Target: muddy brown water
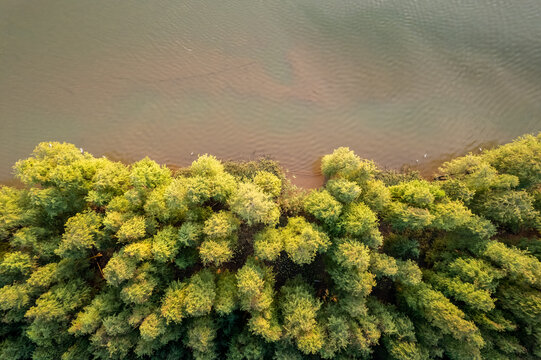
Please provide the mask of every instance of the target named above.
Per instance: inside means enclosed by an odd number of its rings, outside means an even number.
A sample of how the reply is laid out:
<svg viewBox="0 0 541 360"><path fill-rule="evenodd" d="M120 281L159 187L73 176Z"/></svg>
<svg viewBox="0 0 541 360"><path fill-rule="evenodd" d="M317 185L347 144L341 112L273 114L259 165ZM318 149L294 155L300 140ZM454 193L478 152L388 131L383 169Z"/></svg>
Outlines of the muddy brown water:
<svg viewBox="0 0 541 360"><path fill-rule="evenodd" d="M39 141L69 141L97 156L105 155L129 162L148 156L161 163L185 167L199 154L211 153L223 159L250 160L266 154L282 163L295 183L309 187L319 185L318 158L340 146L348 146L365 158L373 159L383 167L397 168L407 164L429 174L444 160L467 152L507 142L521 134L541 131L541 4L538 0L510 1L483 0L471 1L446 0L344 1L301 0L275 1L72 1L68 0L36 1L2 0L0 8L0 181L9 182L14 161L28 156Z"/></svg>

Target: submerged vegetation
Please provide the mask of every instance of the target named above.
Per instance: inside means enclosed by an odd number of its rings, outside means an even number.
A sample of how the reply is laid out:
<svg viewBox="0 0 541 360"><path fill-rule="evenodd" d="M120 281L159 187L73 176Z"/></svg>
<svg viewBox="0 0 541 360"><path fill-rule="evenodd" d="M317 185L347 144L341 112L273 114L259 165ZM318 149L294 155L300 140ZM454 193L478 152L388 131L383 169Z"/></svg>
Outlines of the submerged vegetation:
<svg viewBox="0 0 541 360"><path fill-rule="evenodd" d="M17 162L13 169L25 188L0 187L0 359L9 359L241 359L436 359L531 359L541 357L541 135L529 136L479 155L471 154L443 164L435 181L383 171L344 147L323 158L321 168L328 181L323 188L307 192L292 187L273 161L223 164L211 155L200 156L189 168L174 173L147 158L128 166L81 152L71 144L39 143L30 158Z"/></svg>

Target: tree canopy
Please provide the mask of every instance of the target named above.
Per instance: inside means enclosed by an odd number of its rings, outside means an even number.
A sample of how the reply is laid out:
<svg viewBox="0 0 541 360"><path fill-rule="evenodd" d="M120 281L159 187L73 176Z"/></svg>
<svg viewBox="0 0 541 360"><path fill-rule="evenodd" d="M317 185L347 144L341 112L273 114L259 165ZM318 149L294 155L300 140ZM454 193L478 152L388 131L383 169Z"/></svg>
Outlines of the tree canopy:
<svg viewBox="0 0 541 360"><path fill-rule="evenodd" d="M83 153L70 143L40 143L29 158L16 162L14 170L23 187L0 186L0 359L288 359L541 359L541 135L526 135L509 144L478 154L469 154L443 164L432 182L415 174L381 170L371 161L362 159L348 148L340 148L322 158L321 169L326 179L324 187L306 192L293 186L276 163L269 160L246 163L222 162L209 154L201 156L189 167L175 172L147 158L128 165Z"/></svg>

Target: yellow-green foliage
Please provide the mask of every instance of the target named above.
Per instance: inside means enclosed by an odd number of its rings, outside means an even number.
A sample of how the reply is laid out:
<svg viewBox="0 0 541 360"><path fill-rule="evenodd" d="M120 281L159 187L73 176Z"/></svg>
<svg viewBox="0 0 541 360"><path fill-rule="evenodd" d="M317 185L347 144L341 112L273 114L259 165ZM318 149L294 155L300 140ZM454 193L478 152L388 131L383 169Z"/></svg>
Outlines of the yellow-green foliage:
<svg viewBox="0 0 541 360"><path fill-rule="evenodd" d="M254 184L258 186L262 191L271 196L275 197L279 196L282 189L282 181L275 175L269 172L265 171L258 171L255 175L253 179Z"/></svg>
<svg viewBox="0 0 541 360"><path fill-rule="evenodd" d="M221 211L222 212L215 213L208 219L205 221L203 231L204 235L208 238L213 239L221 239L226 238L234 234L237 230L240 222L235 218L233 214L227 212Z"/></svg>
<svg viewBox="0 0 541 360"><path fill-rule="evenodd" d="M150 260L153 255L153 243L151 239L147 239L141 241L135 242L127 245L123 247L124 254L134 258L138 261Z"/></svg>
<svg viewBox="0 0 541 360"><path fill-rule="evenodd" d="M350 203L358 198L362 191L361 187L354 182L345 179L339 178L337 179L332 179L327 182L325 186L329 193L342 203Z"/></svg>
<svg viewBox="0 0 541 360"><path fill-rule="evenodd" d="M171 172L167 167L158 165L158 164L147 157L135 163L131 166L129 175L130 183L134 188L140 191L147 191L155 188L161 185L165 185L169 183L171 179Z"/></svg>
<svg viewBox="0 0 541 360"><path fill-rule="evenodd" d="M146 225L144 217L140 216L135 216L123 222L116 234L119 242L129 242L134 241L140 239L144 237L146 233Z"/></svg>
<svg viewBox="0 0 541 360"><path fill-rule="evenodd" d="M264 260L274 261L278 257L280 253L284 248L284 242L281 233L278 229L272 228L267 228L259 233L254 237L254 251L255 255Z"/></svg>
<svg viewBox="0 0 541 360"><path fill-rule="evenodd" d="M317 313L321 305L317 299L312 295L309 288L302 282L298 284L293 283L283 286L281 290L281 308L284 319L284 324L285 336L294 340L297 344L300 351L306 354L313 354L319 351L323 345L323 332L316 319Z"/></svg>
<svg viewBox="0 0 541 360"><path fill-rule="evenodd" d="M236 277L237 283L239 302L241 309L249 311L262 311L268 309L272 303L273 287L274 279L270 268L259 264L252 259L249 259L242 268L238 270Z"/></svg>
<svg viewBox="0 0 541 360"><path fill-rule="evenodd" d="M216 295L215 290L214 275L207 270L194 274L188 281L181 283L173 283L166 292L161 308L161 315L169 322L181 322L183 318L190 316L201 316L210 313Z"/></svg>
<svg viewBox="0 0 541 360"><path fill-rule="evenodd" d="M137 275L132 279L128 281L126 285L122 289L120 295L121 299L126 303L143 304L150 299L157 284L157 280L151 275L149 270L149 266L142 266L139 270Z"/></svg>
<svg viewBox="0 0 541 360"><path fill-rule="evenodd" d="M309 213L319 220L328 224L334 224L338 219L342 210L342 205L332 196L325 190L321 191L313 191L306 197L304 207L305 211Z"/></svg>
<svg viewBox="0 0 541 360"><path fill-rule="evenodd" d="M336 177L363 183L373 178L373 177L377 172L377 166L372 161L362 160L347 147L342 147L337 149L331 154L324 156L321 161L321 169L324 176L328 178Z"/></svg>
<svg viewBox="0 0 541 360"><path fill-rule="evenodd" d="M233 257L234 246L236 242L236 232L238 229L240 222L232 213L222 211L213 214L204 222L203 233L206 237L199 249L202 262L206 265L211 264L218 266L225 262L229 261Z"/></svg>
<svg viewBox="0 0 541 360"><path fill-rule="evenodd" d="M0 239L3 240L7 238L10 234L10 230L15 228L19 223L23 216L23 210L20 206L21 191L5 186L0 186Z"/></svg>
<svg viewBox="0 0 541 360"><path fill-rule="evenodd" d="M529 284L541 289L541 262L533 256L528 254L528 252L513 248L509 248L502 243L497 241L490 241L487 246L483 254L493 262L499 265L512 276L522 280Z"/></svg>
<svg viewBox="0 0 541 360"><path fill-rule="evenodd" d="M147 340L153 340L166 331L166 325L164 320L156 314L152 313L145 318L139 327L142 339Z"/></svg>
<svg viewBox="0 0 541 360"><path fill-rule="evenodd" d="M56 254L62 257L73 257L84 256L89 249L96 245L101 232L99 229L101 225L101 219L99 215L94 212L84 212L76 215L68 219L65 226L65 230L60 244L56 251Z"/></svg>
<svg viewBox="0 0 541 360"><path fill-rule="evenodd" d="M532 359L541 357L541 270L539 236L541 229L541 136L527 135L510 144L475 155L471 154L443 164L437 181L422 180L418 174L378 170L374 163L360 158L347 148L340 148L322 158L321 169L327 180L323 188L301 191L291 184L274 161L224 164L212 155L203 155L177 174L147 158L130 165L94 157L70 144L40 143L28 159L18 161L14 169L24 188L0 187L0 359L352 359Z"/></svg>
<svg viewBox="0 0 541 360"><path fill-rule="evenodd" d="M187 335L185 342L186 346L191 349L194 360L211 360L216 358L217 356L215 348L216 347L215 340L217 333L217 327L210 317L202 317L197 319L196 319L189 325Z"/></svg>
<svg viewBox="0 0 541 360"><path fill-rule="evenodd" d="M473 345L477 349L479 349L485 344L481 336L477 327L473 322L466 320L464 312L451 303L443 294L430 288L430 286L422 284L416 287L407 289L404 294L406 302L410 307L444 334L449 334L457 340Z"/></svg>
<svg viewBox="0 0 541 360"><path fill-rule="evenodd" d="M106 281L113 286L117 286L124 281L132 278L135 273L136 269L136 260L126 255L121 253L117 253L108 261L106 266L103 270L103 275Z"/></svg>
<svg viewBox="0 0 541 360"><path fill-rule="evenodd" d="M261 191L256 185L249 183L240 183L237 191L232 197L229 202L230 209L249 225L260 223L271 225L277 223L280 214L276 203L271 200L270 196Z"/></svg>
<svg viewBox="0 0 541 360"><path fill-rule="evenodd" d="M490 150L483 154L484 158L501 173L513 175L518 177L522 187L528 187L538 185L541 181L541 165L539 161L541 157L541 133L536 136L530 135L524 136L507 145Z"/></svg>
<svg viewBox="0 0 541 360"><path fill-rule="evenodd" d="M192 162L190 169L193 175L198 176L202 176L211 177L219 175L224 172L224 167L221 162L211 155L205 154L206 155L199 156L198 159Z"/></svg>
<svg viewBox="0 0 541 360"><path fill-rule="evenodd" d="M324 252L330 244L328 237L325 233L319 230L313 225L309 223L302 217L295 217L289 219L287 226L282 229L282 236L284 243L284 249L293 262L300 265L312 262L318 252Z"/></svg>
<svg viewBox="0 0 541 360"><path fill-rule="evenodd" d="M227 239L223 239L217 240L208 239L203 241L199 248L200 257L204 265L208 265L212 264L216 266L219 266L228 261L233 257L233 251L231 242Z"/></svg>
<svg viewBox="0 0 541 360"><path fill-rule="evenodd" d="M15 251L5 255L0 263L0 275L2 275L2 279L9 278L9 279L14 278L23 277L31 272L32 266L32 261L31 257L27 254L19 251Z"/></svg>
<svg viewBox="0 0 541 360"><path fill-rule="evenodd" d="M129 171L122 163L109 161L105 159L98 159L98 166L96 171L92 180L92 187L87 196L87 200L99 206L107 205L114 197L121 195L128 190L129 182Z"/></svg>
<svg viewBox="0 0 541 360"><path fill-rule="evenodd" d="M334 255L334 260L341 266L350 269L355 269L359 271L366 271L370 264L370 250L363 244L359 242L348 240L338 243Z"/></svg>
<svg viewBox="0 0 541 360"><path fill-rule="evenodd" d="M427 208L437 200L439 200L445 196L445 192L437 186L424 181L416 180L415 180L390 187L390 190L393 197L400 201L412 206L420 208Z"/></svg>
<svg viewBox="0 0 541 360"><path fill-rule="evenodd" d="M238 306L237 288L236 275L227 270L217 276L216 287L216 298L214 308L217 313L221 315L225 315L229 314L237 308Z"/></svg>
<svg viewBox="0 0 541 360"><path fill-rule="evenodd" d="M363 203L356 203L348 206L345 210L340 224L343 231L347 234L356 237L361 237L369 233L371 229L375 228L378 222L376 215L370 210L370 208Z"/></svg>

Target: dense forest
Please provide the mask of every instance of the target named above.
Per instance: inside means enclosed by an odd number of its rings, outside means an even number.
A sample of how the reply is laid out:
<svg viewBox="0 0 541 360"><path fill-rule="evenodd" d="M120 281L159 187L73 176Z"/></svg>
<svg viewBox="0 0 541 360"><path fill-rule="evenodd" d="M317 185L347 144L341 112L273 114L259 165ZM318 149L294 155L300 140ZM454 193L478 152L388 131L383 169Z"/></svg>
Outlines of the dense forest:
<svg viewBox="0 0 541 360"><path fill-rule="evenodd" d="M16 163L13 170L23 187L0 187L0 359L301 359L541 359L541 134L525 136L498 148L458 158L444 164L431 182L413 172L401 173L381 169L344 147L322 158L321 170L327 181L321 189L309 191L292 186L279 166L271 160L241 163L222 162L209 155L202 155L187 168L174 171L147 158L129 165L92 156L67 143L40 143L29 158Z"/></svg>

